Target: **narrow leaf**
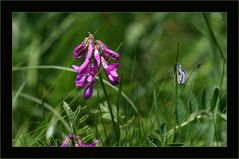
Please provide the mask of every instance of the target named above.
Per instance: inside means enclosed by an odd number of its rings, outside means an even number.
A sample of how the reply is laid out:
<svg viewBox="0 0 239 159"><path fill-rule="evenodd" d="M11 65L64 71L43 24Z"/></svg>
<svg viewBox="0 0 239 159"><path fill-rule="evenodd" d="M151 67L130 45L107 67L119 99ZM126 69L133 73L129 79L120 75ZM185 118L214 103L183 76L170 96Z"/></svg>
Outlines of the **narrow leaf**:
<svg viewBox="0 0 239 159"><path fill-rule="evenodd" d="M211 110L215 110L214 109L217 103L219 94L219 89L217 88L215 88L212 99L211 104Z"/></svg>

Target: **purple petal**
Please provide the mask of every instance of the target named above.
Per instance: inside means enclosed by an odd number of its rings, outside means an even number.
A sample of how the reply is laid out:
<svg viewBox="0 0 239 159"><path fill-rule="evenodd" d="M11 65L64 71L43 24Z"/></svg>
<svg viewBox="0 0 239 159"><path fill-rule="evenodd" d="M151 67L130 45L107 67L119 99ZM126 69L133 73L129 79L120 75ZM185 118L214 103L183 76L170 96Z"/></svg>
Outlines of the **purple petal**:
<svg viewBox="0 0 239 159"><path fill-rule="evenodd" d="M97 42L100 46L103 51L103 54L107 54L102 56L106 56L105 60L106 58L106 61L109 57L109 55L113 55L112 59L114 60L118 60L120 57L118 53L114 51L113 51L106 46L102 41L98 40L97 41Z"/></svg>
<svg viewBox="0 0 239 159"><path fill-rule="evenodd" d="M99 142L99 140L95 140L93 143L89 144L87 144L81 140L80 142L80 146L83 147L96 147L96 146Z"/></svg>
<svg viewBox="0 0 239 159"><path fill-rule="evenodd" d="M93 84L90 84L85 90L84 94L83 95L83 96L85 100L89 98L93 95Z"/></svg>
<svg viewBox="0 0 239 159"><path fill-rule="evenodd" d="M113 55L113 59L116 60L120 59L120 58L119 54L106 47L105 46L104 51L107 53Z"/></svg>
<svg viewBox="0 0 239 159"><path fill-rule="evenodd" d="M75 65L72 66L74 70L75 69L78 73L80 73L89 65L90 61L89 59L85 59L85 60L81 66L79 67L80 66L75 67Z"/></svg>
<svg viewBox="0 0 239 159"><path fill-rule="evenodd" d="M110 64L106 70L107 75L111 84L114 85L118 84L119 82L118 75L117 71L118 71L119 64L117 63L113 63L115 64Z"/></svg>
<svg viewBox="0 0 239 159"><path fill-rule="evenodd" d="M80 67L75 65L72 65L73 69L74 69L79 73L80 73L90 64L90 60L92 55L93 49L94 47L93 40L90 40L89 43L90 43L89 46L85 61L83 63Z"/></svg>
<svg viewBox="0 0 239 159"><path fill-rule="evenodd" d="M69 139L72 140L74 138L74 134L73 133L69 133L71 134L68 134Z"/></svg>
<svg viewBox="0 0 239 159"><path fill-rule="evenodd" d="M69 134L65 139L61 145L61 147L67 147L69 142L73 139L73 134Z"/></svg>
<svg viewBox="0 0 239 159"><path fill-rule="evenodd" d="M73 56L74 57L78 59L80 59L82 57L86 50L86 42L88 38L85 38L84 41L75 48L72 54Z"/></svg>
<svg viewBox="0 0 239 159"><path fill-rule="evenodd" d="M77 71L79 71L77 70L81 68L80 67L76 65L72 65L72 68Z"/></svg>
<svg viewBox="0 0 239 159"><path fill-rule="evenodd" d="M96 147L96 146L99 142L99 140L95 140L93 143L89 144L89 147Z"/></svg>
<svg viewBox="0 0 239 159"><path fill-rule="evenodd" d="M103 68L106 69L108 68L108 64L106 60L105 61L104 57L101 57L101 60Z"/></svg>
<svg viewBox="0 0 239 159"><path fill-rule="evenodd" d="M98 72L98 68L93 64L91 64L90 67L90 75L92 75L94 77Z"/></svg>
<svg viewBox="0 0 239 159"><path fill-rule="evenodd" d="M94 41L91 39L90 38L88 50L86 57L86 59L90 60L92 55L92 53L94 49Z"/></svg>
<svg viewBox="0 0 239 159"><path fill-rule="evenodd" d="M92 75L88 76L87 81L87 82L91 83L93 80L93 78Z"/></svg>
<svg viewBox="0 0 239 159"><path fill-rule="evenodd" d="M98 46L95 46L94 56L97 63L97 67L100 67L100 57L99 53Z"/></svg>
<svg viewBox="0 0 239 159"><path fill-rule="evenodd" d="M65 143L61 143L63 144L59 147L67 147L67 144Z"/></svg>
<svg viewBox="0 0 239 159"><path fill-rule="evenodd" d="M115 71L110 71L110 74L114 77L118 77L118 73Z"/></svg>
<svg viewBox="0 0 239 159"><path fill-rule="evenodd" d="M110 64L108 68L109 71L113 71L111 70L116 71L117 71L118 67L119 69L119 64L117 63L112 63L114 64Z"/></svg>

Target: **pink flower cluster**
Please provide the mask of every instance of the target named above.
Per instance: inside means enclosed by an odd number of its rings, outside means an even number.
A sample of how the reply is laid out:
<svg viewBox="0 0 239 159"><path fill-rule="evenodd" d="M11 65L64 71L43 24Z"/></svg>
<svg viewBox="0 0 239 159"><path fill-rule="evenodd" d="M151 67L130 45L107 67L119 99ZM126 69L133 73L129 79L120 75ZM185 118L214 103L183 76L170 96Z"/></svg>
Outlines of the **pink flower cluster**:
<svg viewBox="0 0 239 159"><path fill-rule="evenodd" d="M96 146L99 142L99 140L95 140L93 143L89 144L86 143L81 140L80 136L76 136L76 142L72 142L74 141L74 136L71 132L66 138L61 145L61 147L68 147L70 142L75 143L74 146L75 147L96 147Z"/></svg>
<svg viewBox="0 0 239 159"><path fill-rule="evenodd" d="M76 87L81 88L85 88L85 90L82 96L86 99L90 98L93 94L93 84L96 82L95 77L98 73L100 66L102 65L109 80L112 85L115 85L119 83L118 73L119 63L116 63L108 64L108 60L112 57L113 60L119 60L120 58L119 54L118 53L113 51L106 46L102 41L98 40L94 40L94 39L93 35L89 33L89 36L84 39L74 50L73 53L73 57L79 60L80 60L85 53L86 53L85 59L81 66L72 65L74 66L72 66L74 70L76 70L77 74L75 82ZM92 57L94 53L94 58L92 58Z"/></svg>

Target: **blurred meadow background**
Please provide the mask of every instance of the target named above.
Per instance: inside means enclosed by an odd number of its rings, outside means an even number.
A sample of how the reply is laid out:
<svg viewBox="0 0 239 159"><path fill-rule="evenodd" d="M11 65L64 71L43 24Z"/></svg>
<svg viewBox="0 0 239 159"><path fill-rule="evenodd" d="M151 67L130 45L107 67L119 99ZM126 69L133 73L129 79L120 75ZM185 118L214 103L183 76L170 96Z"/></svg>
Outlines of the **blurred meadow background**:
<svg viewBox="0 0 239 159"><path fill-rule="evenodd" d="M78 135L88 144L99 138L99 146L114 146L133 147L141 146L145 147L178 146L189 147L212 146L227 146L227 104L226 100L227 92L227 35L226 27L227 17L226 13L101 13L83 13L12 13L12 72L13 76L12 85L12 146L60 146L68 133L73 132ZM117 51L120 55L119 79L120 83L114 87L105 81L109 81L103 71L102 74L108 96L105 95L101 82L97 80L94 86L94 95L86 101L82 96L83 90L75 87L75 81L76 73L71 71L72 64L79 65L83 62L73 59L72 52L76 46L82 42L84 38L88 36L88 32L94 33L95 39L101 40L110 48ZM184 85L180 85L175 82L175 68L177 53L179 62L187 73L187 81ZM111 107L113 114L109 114Z"/></svg>

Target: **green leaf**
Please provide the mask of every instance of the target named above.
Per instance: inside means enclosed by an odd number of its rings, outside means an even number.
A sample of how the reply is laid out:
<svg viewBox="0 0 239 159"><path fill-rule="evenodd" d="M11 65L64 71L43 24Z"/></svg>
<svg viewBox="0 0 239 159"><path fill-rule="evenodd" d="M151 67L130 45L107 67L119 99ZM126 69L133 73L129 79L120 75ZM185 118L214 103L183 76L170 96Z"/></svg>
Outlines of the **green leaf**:
<svg viewBox="0 0 239 159"><path fill-rule="evenodd" d="M87 131L91 128L91 127L87 125L76 132L78 133L76 134L82 134Z"/></svg>
<svg viewBox="0 0 239 159"><path fill-rule="evenodd" d="M88 141L93 139L94 135L95 134L90 134L81 139L85 142L89 142Z"/></svg>
<svg viewBox="0 0 239 159"><path fill-rule="evenodd" d="M227 96L225 95L221 100L220 98L219 105L219 110L221 113L225 113L226 112L227 102L226 103L227 99Z"/></svg>
<svg viewBox="0 0 239 159"><path fill-rule="evenodd" d="M79 122L82 123L88 118L88 114L85 114L85 115L81 117Z"/></svg>
<svg viewBox="0 0 239 159"><path fill-rule="evenodd" d="M63 107L68 117L70 124L73 130L73 126L75 125L74 114L74 113L69 106L64 100L63 103Z"/></svg>
<svg viewBox="0 0 239 159"><path fill-rule="evenodd" d="M80 115L79 115L81 110L81 106L78 106L76 110L74 112L74 116L73 114L74 118L74 124L76 124L76 126L77 126Z"/></svg>
<svg viewBox="0 0 239 159"><path fill-rule="evenodd" d="M214 109L217 103L219 95L219 89L217 88L215 88L211 102L211 110L215 110Z"/></svg>

